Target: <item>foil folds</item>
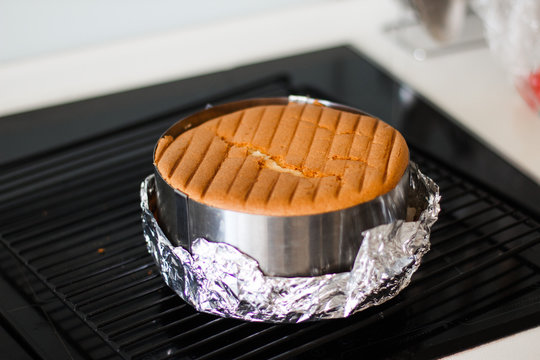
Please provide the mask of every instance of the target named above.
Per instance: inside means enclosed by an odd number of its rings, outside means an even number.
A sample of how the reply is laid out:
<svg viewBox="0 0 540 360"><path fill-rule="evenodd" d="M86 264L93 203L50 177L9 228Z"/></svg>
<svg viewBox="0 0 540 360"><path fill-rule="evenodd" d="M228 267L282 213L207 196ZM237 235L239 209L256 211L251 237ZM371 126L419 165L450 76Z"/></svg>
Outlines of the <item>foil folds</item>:
<svg viewBox="0 0 540 360"><path fill-rule="evenodd" d="M312 277L274 277L264 275L259 268L257 261L233 247L224 243L211 242L201 238L193 242L191 254L182 247L174 247L162 231L153 213L155 206L154 175L148 176L141 185L141 202L143 230L149 252L153 257L166 283L182 298L199 311L226 317L255 321L295 323L314 320L346 317L354 313L389 300L409 284L412 274L418 269L422 257L429 249L430 228L438 218L440 197L438 186L428 177L421 173L415 164L411 163L408 221L400 221L376 227L363 232L364 237L353 267L351 271Z"/></svg>

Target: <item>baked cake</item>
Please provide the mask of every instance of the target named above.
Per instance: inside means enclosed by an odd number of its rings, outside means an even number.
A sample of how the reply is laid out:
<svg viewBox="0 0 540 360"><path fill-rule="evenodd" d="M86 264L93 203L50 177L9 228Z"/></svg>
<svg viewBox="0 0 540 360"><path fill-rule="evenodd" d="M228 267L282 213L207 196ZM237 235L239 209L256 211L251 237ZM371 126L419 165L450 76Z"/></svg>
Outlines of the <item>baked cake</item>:
<svg viewBox="0 0 540 360"><path fill-rule="evenodd" d="M399 132L387 124L373 117L341 111L317 104L301 104L292 102L287 105L272 105L252 107L210 120L173 138L168 135L160 139L156 148L154 161L159 172L165 181L194 200L215 207L262 215L306 215L344 209L373 199L393 189L402 177L409 163L409 152L405 141Z"/></svg>

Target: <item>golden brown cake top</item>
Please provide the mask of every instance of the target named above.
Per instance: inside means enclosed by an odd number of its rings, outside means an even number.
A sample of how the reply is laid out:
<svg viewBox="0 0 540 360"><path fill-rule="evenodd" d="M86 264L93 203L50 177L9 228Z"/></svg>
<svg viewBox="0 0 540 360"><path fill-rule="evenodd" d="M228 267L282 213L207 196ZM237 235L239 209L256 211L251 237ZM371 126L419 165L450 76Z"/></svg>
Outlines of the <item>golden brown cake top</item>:
<svg viewBox="0 0 540 360"><path fill-rule="evenodd" d="M408 147L400 133L385 123L372 117L341 111L315 104L290 103L286 105L258 106L235 112L206 122L181 134L175 140L170 136L162 137L157 144L154 161L164 180L196 201L215 207L263 215L304 215L344 209L372 199L387 192L395 187L404 173L409 161Z"/></svg>

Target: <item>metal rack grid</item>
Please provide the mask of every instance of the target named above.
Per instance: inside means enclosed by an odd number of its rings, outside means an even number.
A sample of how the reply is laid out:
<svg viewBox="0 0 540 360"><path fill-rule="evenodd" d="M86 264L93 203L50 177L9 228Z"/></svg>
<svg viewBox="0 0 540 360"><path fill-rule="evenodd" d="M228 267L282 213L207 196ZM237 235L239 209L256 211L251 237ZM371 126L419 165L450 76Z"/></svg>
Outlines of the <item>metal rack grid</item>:
<svg viewBox="0 0 540 360"><path fill-rule="evenodd" d="M433 230L432 247L410 286L392 301L343 320L293 325L258 324L220 318L196 312L176 296L163 282L145 247L140 224L138 191L141 180L152 171L151 156L154 142L164 129L183 114L204 104L195 104L192 108L145 121L135 126L4 167L0 173L0 240L5 247L113 350L124 358L216 358L325 358L331 355L346 358L359 353L379 356L421 350L417 340L436 344L438 335L451 333L455 329L466 332L467 325L479 322L488 328L492 317L500 317L516 308L527 308L540 302L540 224L437 161L412 148L412 159L441 186L442 213ZM262 91L266 96L281 95L282 86L275 89ZM226 100L247 92L243 90L222 96Z"/></svg>

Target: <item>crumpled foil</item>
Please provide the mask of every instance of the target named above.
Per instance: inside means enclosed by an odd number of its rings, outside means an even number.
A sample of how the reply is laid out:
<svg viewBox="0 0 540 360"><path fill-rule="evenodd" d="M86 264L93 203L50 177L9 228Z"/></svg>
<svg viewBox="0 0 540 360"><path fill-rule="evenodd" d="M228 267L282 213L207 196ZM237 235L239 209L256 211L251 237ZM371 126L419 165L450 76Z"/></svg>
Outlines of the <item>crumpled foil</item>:
<svg viewBox="0 0 540 360"><path fill-rule="evenodd" d="M411 163L409 197L409 213L411 221L400 221L366 230L363 234L364 238L351 271L312 277L276 277L264 275L259 268L257 261L228 244L213 242L200 238L193 241L191 254L183 248L173 246L162 231L152 211L155 207L154 175L148 176L141 185L141 203L143 228L148 250L155 260L166 283L182 298L197 310L221 316L252 321L279 322L293 323L334 318L341 318L391 299L410 283L412 274L418 269L422 257L430 248L429 238L431 227L438 217L440 196L438 186L429 178L421 173L415 164Z"/></svg>

